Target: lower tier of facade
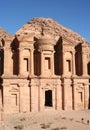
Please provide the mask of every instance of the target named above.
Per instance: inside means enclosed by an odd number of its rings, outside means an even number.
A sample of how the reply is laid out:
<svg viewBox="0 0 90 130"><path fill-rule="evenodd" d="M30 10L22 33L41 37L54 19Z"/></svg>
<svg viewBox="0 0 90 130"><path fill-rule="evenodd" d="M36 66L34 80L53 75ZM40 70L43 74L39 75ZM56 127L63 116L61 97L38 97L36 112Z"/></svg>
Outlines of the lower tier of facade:
<svg viewBox="0 0 90 130"><path fill-rule="evenodd" d="M2 81L0 85L0 109L3 110L4 113L10 113L29 112L36 112L45 110L47 107L58 110L70 110L87 109L90 107L89 96L90 98L89 85L89 78L83 77L66 78L64 77L51 77L53 78L47 77L40 77L24 78L20 77L16 78L6 78L8 77L4 78L3 77Z"/></svg>

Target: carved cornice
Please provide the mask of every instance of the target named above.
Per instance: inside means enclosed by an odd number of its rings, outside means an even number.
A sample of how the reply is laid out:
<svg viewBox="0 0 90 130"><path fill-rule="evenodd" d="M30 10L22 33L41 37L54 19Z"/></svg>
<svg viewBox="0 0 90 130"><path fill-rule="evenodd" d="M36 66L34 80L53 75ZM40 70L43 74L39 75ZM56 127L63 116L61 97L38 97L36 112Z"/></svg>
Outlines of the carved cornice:
<svg viewBox="0 0 90 130"><path fill-rule="evenodd" d="M62 37L63 41L63 45L65 45L74 46L78 44L76 41L70 38L64 36Z"/></svg>

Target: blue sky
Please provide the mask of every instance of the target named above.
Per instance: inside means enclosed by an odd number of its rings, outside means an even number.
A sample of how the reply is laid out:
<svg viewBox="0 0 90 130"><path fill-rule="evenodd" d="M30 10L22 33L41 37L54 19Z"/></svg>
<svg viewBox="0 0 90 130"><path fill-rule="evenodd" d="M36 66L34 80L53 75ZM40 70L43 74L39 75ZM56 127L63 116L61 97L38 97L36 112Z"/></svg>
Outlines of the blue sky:
<svg viewBox="0 0 90 130"><path fill-rule="evenodd" d="M0 27L1 27L5 30L11 34L13 34L27 22L31 20L32 18L37 17L48 17L52 18L62 25L76 32L86 39L90 44L90 0L1 0L0 3Z"/></svg>

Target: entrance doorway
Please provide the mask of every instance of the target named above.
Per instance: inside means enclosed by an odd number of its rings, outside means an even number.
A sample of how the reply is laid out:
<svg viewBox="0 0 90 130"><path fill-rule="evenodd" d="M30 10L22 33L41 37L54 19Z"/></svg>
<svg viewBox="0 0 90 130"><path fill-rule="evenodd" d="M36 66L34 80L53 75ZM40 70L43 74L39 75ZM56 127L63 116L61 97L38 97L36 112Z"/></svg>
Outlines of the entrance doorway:
<svg viewBox="0 0 90 130"><path fill-rule="evenodd" d="M46 91L45 92L45 106L52 106L52 90L48 90Z"/></svg>

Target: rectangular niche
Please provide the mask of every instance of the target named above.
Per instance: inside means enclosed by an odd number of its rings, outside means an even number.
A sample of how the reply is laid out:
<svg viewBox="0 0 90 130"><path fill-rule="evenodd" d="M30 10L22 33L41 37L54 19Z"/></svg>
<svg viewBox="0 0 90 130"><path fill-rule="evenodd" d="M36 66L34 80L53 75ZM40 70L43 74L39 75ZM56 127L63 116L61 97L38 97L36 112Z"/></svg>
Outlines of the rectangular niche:
<svg viewBox="0 0 90 130"><path fill-rule="evenodd" d="M45 57L45 70L50 70L51 68L51 66L50 57Z"/></svg>
<svg viewBox="0 0 90 130"><path fill-rule="evenodd" d="M28 58L24 58L24 71L27 72L29 71L29 59Z"/></svg>
<svg viewBox="0 0 90 130"><path fill-rule="evenodd" d="M67 71L70 72L71 72L71 60L66 60L67 66Z"/></svg>
<svg viewBox="0 0 90 130"><path fill-rule="evenodd" d="M16 106L18 105L18 102L17 95L18 94L15 93L11 94L11 105Z"/></svg>
<svg viewBox="0 0 90 130"><path fill-rule="evenodd" d="M78 92L78 100L81 102L83 102L83 93L82 92Z"/></svg>

